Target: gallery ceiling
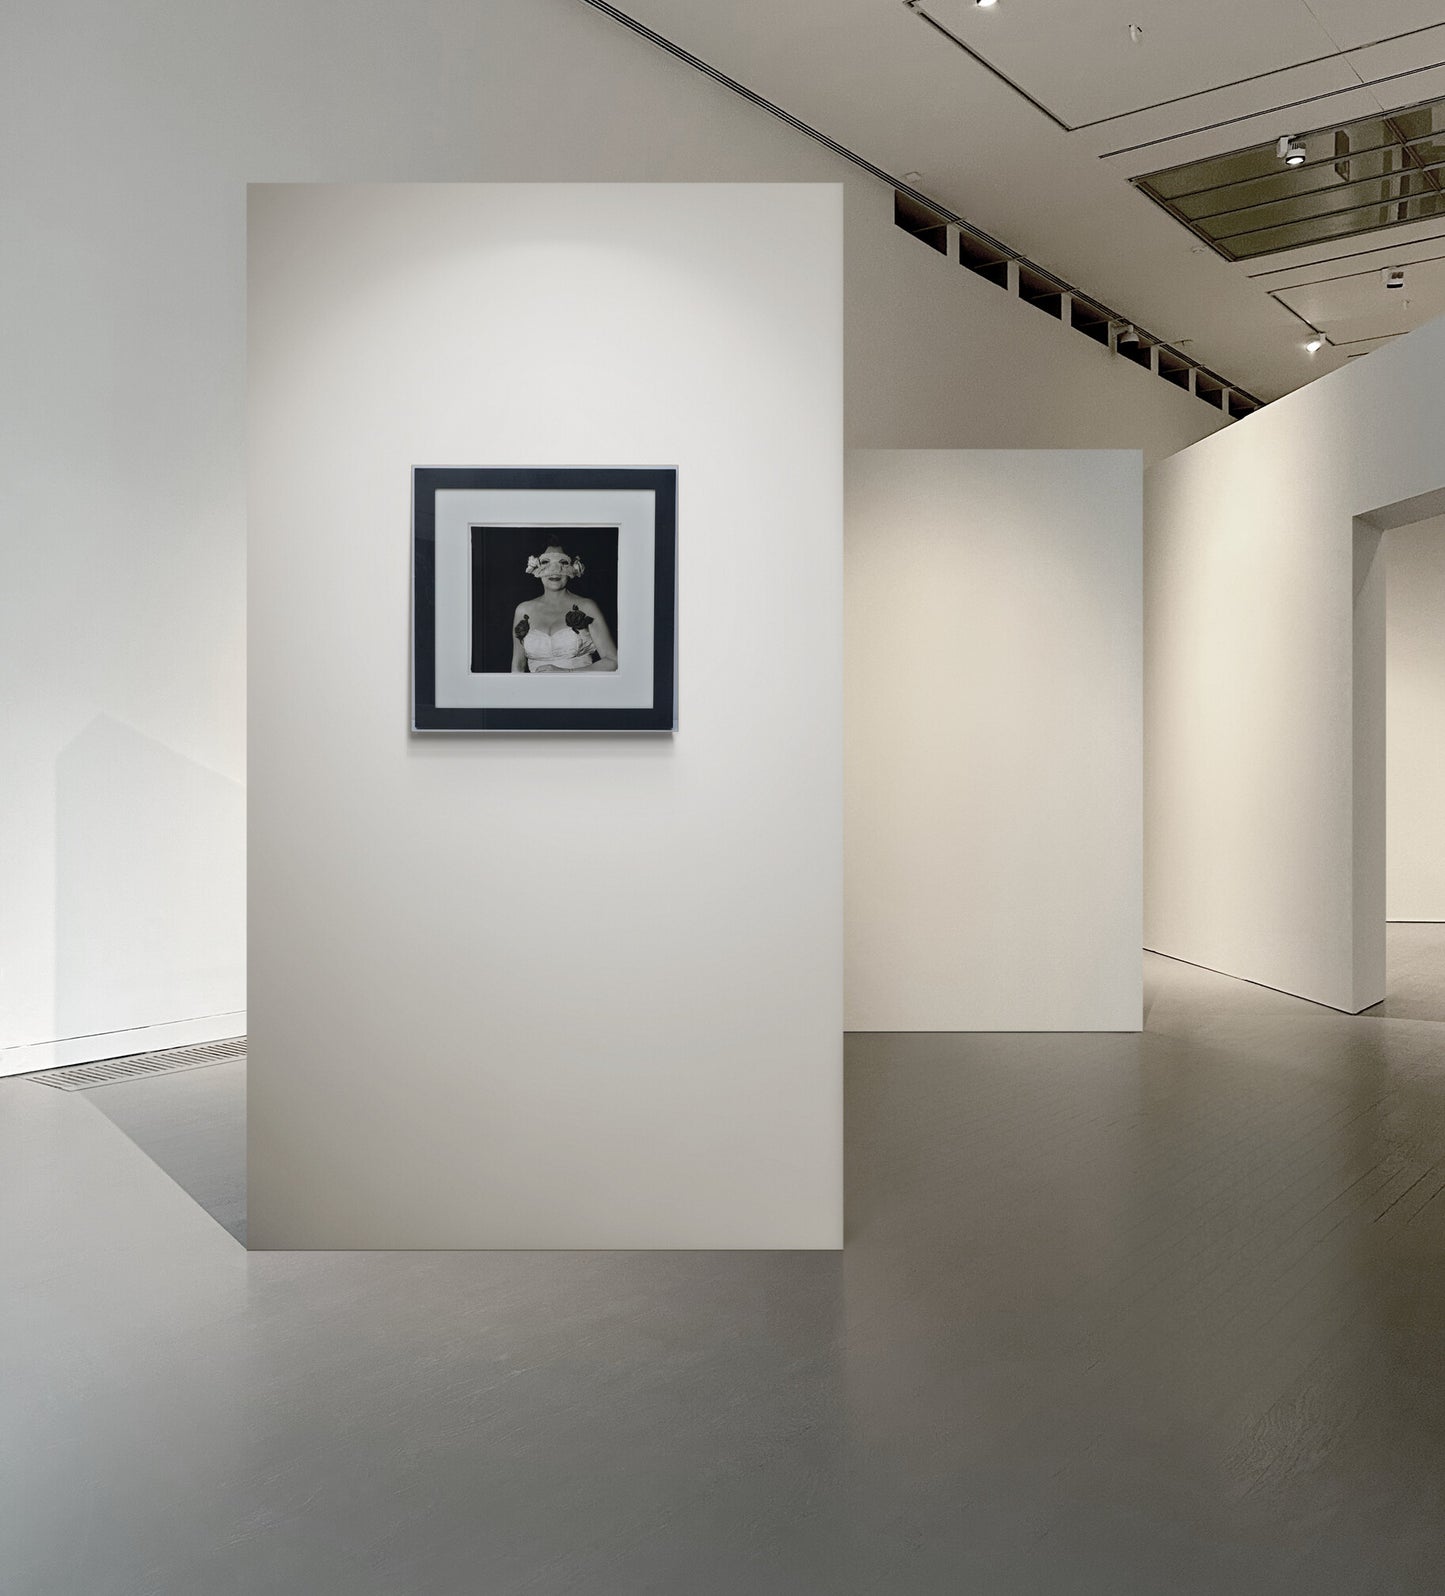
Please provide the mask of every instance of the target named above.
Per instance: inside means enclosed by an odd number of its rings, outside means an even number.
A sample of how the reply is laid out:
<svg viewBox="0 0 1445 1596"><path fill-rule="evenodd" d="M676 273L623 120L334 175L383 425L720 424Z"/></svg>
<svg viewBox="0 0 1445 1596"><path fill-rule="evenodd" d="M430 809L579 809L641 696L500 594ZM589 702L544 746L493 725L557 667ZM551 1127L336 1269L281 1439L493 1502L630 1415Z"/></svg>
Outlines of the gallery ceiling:
<svg viewBox="0 0 1445 1596"><path fill-rule="evenodd" d="M1274 398L1445 311L1445 174L1427 169L1445 150L1445 0L996 0L734 0L706 7L694 0L618 0L611 6L887 172L925 195L1262 398ZM1172 185L1173 196L1254 175L1265 187L1165 205L1172 171L1221 157L1234 161ZM1200 216L1232 196L1261 204L1259 229L1248 215L1200 225ZM1276 140L1302 139L1307 160L1286 177ZM1335 171L1339 131L1345 130L1352 162ZM1386 287L1385 268L1406 268L1404 288ZM1329 341L1313 355L1303 347L1317 329ZM1349 185L1342 194L1321 199L1307 190ZM1300 226L1327 211L1344 217Z"/></svg>

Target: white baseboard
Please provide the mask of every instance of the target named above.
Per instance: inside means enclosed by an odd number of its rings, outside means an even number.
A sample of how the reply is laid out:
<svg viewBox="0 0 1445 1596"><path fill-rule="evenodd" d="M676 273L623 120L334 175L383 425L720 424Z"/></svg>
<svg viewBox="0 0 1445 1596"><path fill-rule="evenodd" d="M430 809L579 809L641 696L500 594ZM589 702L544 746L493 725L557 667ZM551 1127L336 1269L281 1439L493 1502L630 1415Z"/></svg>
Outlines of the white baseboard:
<svg viewBox="0 0 1445 1596"><path fill-rule="evenodd" d="M242 1010L94 1035L48 1041L0 1049L0 1078L84 1063L229 1038L246 1034L246 1011Z"/></svg>

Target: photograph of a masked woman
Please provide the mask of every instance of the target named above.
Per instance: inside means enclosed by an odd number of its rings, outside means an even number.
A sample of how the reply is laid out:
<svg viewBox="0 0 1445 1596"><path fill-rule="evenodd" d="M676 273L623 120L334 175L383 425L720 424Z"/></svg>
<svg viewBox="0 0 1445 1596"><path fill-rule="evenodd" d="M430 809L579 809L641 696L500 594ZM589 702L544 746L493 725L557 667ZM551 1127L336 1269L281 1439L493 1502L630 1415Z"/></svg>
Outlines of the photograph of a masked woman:
<svg viewBox="0 0 1445 1596"><path fill-rule="evenodd" d="M530 526L489 525L472 527L471 666L472 672L547 675L618 671L619 533L617 527L554 525Z"/></svg>
<svg viewBox="0 0 1445 1596"><path fill-rule="evenodd" d="M550 542L527 559L526 570L541 586L537 596L518 603L513 614L512 672L535 674L582 671L616 671L618 651L599 602L572 588L585 577L586 565L560 542Z"/></svg>

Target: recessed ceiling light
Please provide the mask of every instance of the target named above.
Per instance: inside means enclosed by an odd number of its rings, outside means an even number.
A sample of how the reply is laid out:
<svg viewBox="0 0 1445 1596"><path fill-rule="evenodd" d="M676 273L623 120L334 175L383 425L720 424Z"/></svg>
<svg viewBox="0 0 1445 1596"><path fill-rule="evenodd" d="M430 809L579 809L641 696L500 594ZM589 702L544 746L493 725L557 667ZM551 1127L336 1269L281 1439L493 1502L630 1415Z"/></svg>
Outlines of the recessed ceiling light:
<svg viewBox="0 0 1445 1596"><path fill-rule="evenodd" d="M1386 268L1382 274L1385 288L1393 290L1399 290L1405 288L1405 272L1403 268Z"/></svg>
<svg viewBox="0 0 1445 1596"><path fill-rule="evenodd" d="M1143 30L1141 26L1135 23L1130 23L1128 29L1129 37L1132 43L1139 44L1142 40L1143 34Z"/></svg>
<svg viewBox="0 0 1445 1596"><path fill-rule="evenodd" d="M1316 336L1305 343L1306 350L1311 354L1316 353L1319 349L1323 347L1325 341L1322 337Z"/></svg>
<svg viewBox="0 0 1445 1596"><path fill-rule="evenodd" d="M975 4L980 8L990 8L997 4L997 0L975 0Z"/></svg>
<svg viewBox="0 0 1445 1596"><path fill-rule="evenodd" d="M1280 138L1277 142L1276 149L1278 157L1289 167L1295 167L1305 164L1307 157L1305 146L1293 137L1288 135Z"/></svg>

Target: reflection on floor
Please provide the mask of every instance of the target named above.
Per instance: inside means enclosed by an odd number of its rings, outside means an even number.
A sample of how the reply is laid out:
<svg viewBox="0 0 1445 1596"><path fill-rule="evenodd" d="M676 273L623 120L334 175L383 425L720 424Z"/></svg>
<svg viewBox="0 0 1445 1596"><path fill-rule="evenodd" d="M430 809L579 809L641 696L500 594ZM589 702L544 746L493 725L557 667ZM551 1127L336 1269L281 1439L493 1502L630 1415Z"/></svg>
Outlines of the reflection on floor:
<svg viewBox="0 0 1445 1596"><path fill-rule="evenodd" d="M872 1036L851 1038L848 1055L849 1244L844 1254L247 1254L97 1111L100 1095L0 1082L5 1463L0 1555L6 1595L445 1596L682 1596L944 1596L1439 1592L1445 1479L1445 1024L1379 1009L1355 1019L1180 964L1149 960L1149 1027L1142 1036ZM1445 927L1417 937L1409 1000L1445 1017ZM137 1092L117 1112L201 1196L201 1172ZM191 1123L235 1093L219 1078L158 1077L154 1090L188 1092ZM215 1206L235 1201L235 1173L207 1177Z"/></svg>

